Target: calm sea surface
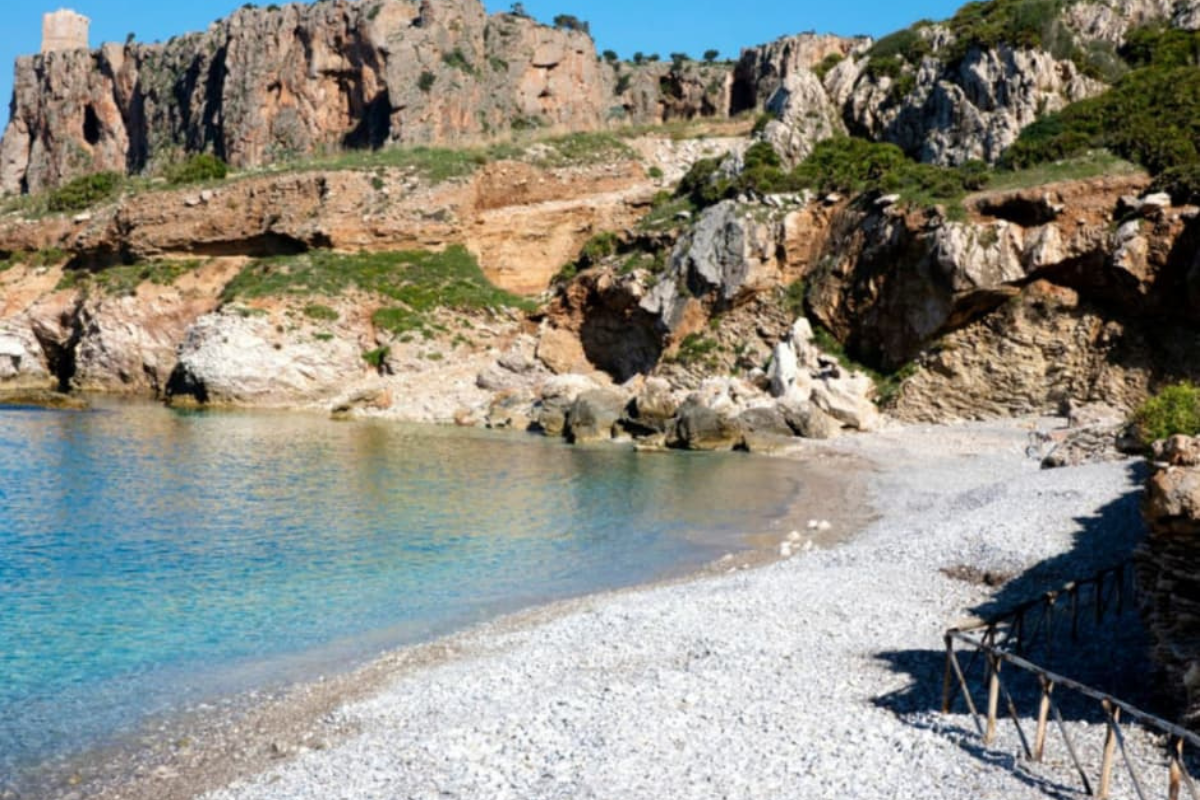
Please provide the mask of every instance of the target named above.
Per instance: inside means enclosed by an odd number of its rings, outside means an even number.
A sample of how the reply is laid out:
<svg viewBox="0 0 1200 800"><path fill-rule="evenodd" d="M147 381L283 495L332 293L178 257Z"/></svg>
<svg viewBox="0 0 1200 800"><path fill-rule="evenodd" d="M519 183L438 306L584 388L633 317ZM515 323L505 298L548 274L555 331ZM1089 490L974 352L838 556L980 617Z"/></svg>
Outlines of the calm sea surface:
<svg viewBox="0 0 1200 800"><path fill-rule="evenodd" d="M531 437L373 423L338 424L316 416L251 413L181 413L145 404L108 405L87 413L0 409L0 790L39 763L132 733L148 717L242 691L347 669L385 649L422 640L529 604L671 576L747 544L741 533L767 531L799 489L796 463L738 456L640 455L622 448L578 449Z"/></svg>

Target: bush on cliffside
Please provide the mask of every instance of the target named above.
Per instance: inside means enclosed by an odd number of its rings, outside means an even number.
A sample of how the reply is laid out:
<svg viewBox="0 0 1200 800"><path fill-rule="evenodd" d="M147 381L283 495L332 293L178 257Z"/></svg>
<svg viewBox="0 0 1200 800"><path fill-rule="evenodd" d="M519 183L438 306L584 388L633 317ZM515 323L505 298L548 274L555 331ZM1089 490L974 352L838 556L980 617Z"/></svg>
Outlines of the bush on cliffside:
<svg viewBox="0 0 1200 800"><path fill-rule="evenodd" d="M1061 12L1068 4L1068 0L991 0L987 2L971 2L966 4L947 22L947 26L954 35L955 41L944 59L951 63L961 60L972 48L987 49L1003 44L1014 47L1043 49L1062 59L1072 58L1075 49L1073 38L1061 20Z"/></svg>
<svg viewBox="0 0 1200 800"><path fill-rule="evenodd" d="M342 254L325 251L312 251L303 255L272 257L251 262L227 285L222 295L225 302L271 296L314 297L337 297L356 289L389 302L374 314L376 325L398 332L429 329L433 323L430 315L439 308L472 311L515 309L529 311L535 307L532 302L497 288L487 280L474 256L462 245L453 245L440 252L407 251Z"/></svg>
<svg viewBox="0 0 1200 800"><path fill-rule="evenodd" d="M1175 30L1161 26L1147 26L1130 32L1120 54L1133 69L1104 94L1071 105L1028 126L1005 155L1002 163L1015 169L1072 157L1093 149L1106 148L1124 158L1140 164L1155 174L1200 162L1200 67L1200 32Z"/></svg>
<svg viewBox="0 0 1200 800"><path fill-rule="evenodd" d="M896 145L872 142L852 137L841 137L823 141L815 146L813 153L793 172L799 185L824 193L837 192L849 194L877 191L899 194L903 200L922 205L956 200L966 192L979 189L986 185L989 173L985 165L979 162L972 162L956 168L917 163L909 158Z"/></svg>
<svg viewBox="0 0 1200 800"><path fill-rule="evenodd" d="M222 180L227 176L228 168L225 162L217 156L207 153L200 153L192 156L180 163L170 166L166 171L166 177L168 182L173 185L180 185L215 180Z"/></svg>
<svg viewBox="0 0 1200 800"><path fill-rule="evenodd" d="M83 210L114 195L122 181L122 176L114 172L101 172L77 178L52 191L46 198L46 208L52 212L66 212Z"/></svg>
<svg viewBox="0 0 1200 800"><path fill-rule="evenodd" d="M984 188L990 174L985 164L974 162L955 168L917 163L909 159L898 146L851 137L840 137L818 142L809 158L790 171L784 170L779 156L767 142L759 142L748 149L743 159L743 172L733 179L722 174L720 159L698 160L679 185L676 195L688 198L699 207L705 207L725 199L746 193L769 194L810 189L823 194L836 192L852 195L870 192L897 193L905 201L919 205L954 202L970 191Z"/></svg>
<svg viewBox="0 0 1200 800"><path fill-rule="evenodd" d="M1200 69L1193 67L1151 67L1132 72L1104 95L1076 103L1027 127L1005 155L1004 164L1015 169L1074 156L1091 149L1106 148L1120 156L1140 164L1155 174L1174 167L1197 163L1200 158Z"/></svg>
<svg viewBox="0 0 1200 800"><path fill-rule="evenodd" d="M1134 422L1141 440L1147 444L1179 434L1194 436L1200 433L1200 389L1188 382L1183 382L1165 388L1140 406L1134 413Z"/></svg>
<svg viewBox="0 0 1200 800"><path fill-rule="evenodd" d="M1191 204L1200 204L1200 162L1167 169L1154 179L1151 186L1151 192L1165 192L1171 196L1172 202L1178 205Z"/></svg>

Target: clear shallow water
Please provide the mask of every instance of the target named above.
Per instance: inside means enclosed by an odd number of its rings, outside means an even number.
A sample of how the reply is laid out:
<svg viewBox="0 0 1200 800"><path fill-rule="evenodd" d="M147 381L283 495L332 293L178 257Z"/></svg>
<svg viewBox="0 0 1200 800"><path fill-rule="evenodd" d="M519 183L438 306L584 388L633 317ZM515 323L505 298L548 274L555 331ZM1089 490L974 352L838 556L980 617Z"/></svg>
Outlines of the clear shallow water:
<svg viewBox="0 0 1200 800"><path fill-rule="evenodd" d="M307 415L178 413L150 405L113 405L85 414L0 408L0 789L39 763L129 733L147 716L261 685L314 677L323 670L346 669L383 649L410 643L537 602L642 582L682 571L747 544L740 532L766 531L798 491L795 463L738 456L641 455L621 448L579 449L537 439L375 423L340 424Z"/></svg>

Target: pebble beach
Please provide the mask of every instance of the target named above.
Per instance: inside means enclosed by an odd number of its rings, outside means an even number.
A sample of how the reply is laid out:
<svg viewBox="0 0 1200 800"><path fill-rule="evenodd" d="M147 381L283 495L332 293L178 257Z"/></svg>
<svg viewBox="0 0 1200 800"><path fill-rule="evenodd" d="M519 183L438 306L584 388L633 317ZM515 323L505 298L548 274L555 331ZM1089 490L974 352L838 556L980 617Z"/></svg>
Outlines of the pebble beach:
<svg viewBox="0 0 1200 800"><path fill-rule="evenodd" d="M1137 466L1121 462L1045 471L1025 453L1030 429L1053 421L900 428L825 445L824 455L851 456L873 463L860 499L875 518L848 542L825 548L798 546L793 556L754 570L732 566L690 580L574 600L546 614L484 625L446 641L443 658L404 670L326 716L323 724L349 733L321 747L276 745L284 754L270 769L204 795L207 800L262 800L282 798L748 798L795 797L996 798L1045 797L1046 783L1012 767L1015 742L1002 737L990 756L964 733L965 718L940 716L942 632L1010 600L1089 574L1127 555L1139 530ZM963 568L1013 578L1000 589L947 575Z"/></svg>

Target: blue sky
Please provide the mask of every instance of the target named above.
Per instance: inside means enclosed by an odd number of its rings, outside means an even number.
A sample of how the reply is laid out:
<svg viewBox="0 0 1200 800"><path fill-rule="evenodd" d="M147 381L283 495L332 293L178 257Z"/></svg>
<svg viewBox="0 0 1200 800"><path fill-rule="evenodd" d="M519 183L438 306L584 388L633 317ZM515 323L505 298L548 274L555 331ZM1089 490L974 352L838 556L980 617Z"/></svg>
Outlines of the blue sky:
<svg viewBox="0 0 1200 800"><path fill-rule="evenodd" d="M526 12L547 23L557 14L571 14L588 21L600 50L613 49L626 58L636 51L655 53L686 52L696 58L709 48L719 49L724 57L735 57L741 48L805 30L836 33L881 35L923 18L942 18L950 15L964 0L922 0L916 3L881 0L837 0L819 3L790 0L658 0L525 0ZM4 26L0 26L0 118L6 125L12 89L12 65L17 55L37 52L40 42L42 13L66 6L92 18L91 43L94 48L104 41L123 41L131 31L141 41L165 40L174 35L204 28L243 4L238 0L36 0L6 3ZM507 10L512 2L486 1L489 11Z"/></svg>

